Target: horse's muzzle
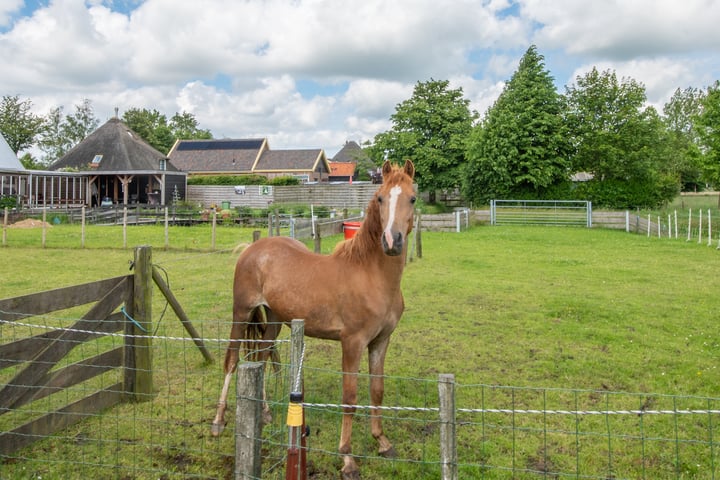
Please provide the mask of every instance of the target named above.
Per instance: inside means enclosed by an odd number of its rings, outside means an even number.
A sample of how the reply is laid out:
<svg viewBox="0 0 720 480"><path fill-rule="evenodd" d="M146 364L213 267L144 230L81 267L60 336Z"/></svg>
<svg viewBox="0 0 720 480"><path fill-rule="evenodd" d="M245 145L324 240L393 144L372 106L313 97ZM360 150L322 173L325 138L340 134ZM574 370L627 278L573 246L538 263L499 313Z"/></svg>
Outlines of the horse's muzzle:
<svg viewBox="0 0 720 480"><path fill-rule="evenodd" d="M402 232L398 232L393 234L386 234L382 236L382 243L383 249L385 254L389 256L397 256L401 254L403 249L404 240Z"/></svg>

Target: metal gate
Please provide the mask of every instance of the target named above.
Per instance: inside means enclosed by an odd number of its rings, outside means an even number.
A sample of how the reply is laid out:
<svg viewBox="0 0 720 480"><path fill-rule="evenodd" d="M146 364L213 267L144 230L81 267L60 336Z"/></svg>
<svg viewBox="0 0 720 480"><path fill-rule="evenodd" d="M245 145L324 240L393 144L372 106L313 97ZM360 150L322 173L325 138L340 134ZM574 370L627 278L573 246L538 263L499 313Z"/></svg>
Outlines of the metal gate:
<svg viewBox="0 0 720 480"><path fill-rule="evenodd" d="M545 225L568 226L579 226L592 227L592 203L588 201L556 200L491 200L491 225Z"/></svg>

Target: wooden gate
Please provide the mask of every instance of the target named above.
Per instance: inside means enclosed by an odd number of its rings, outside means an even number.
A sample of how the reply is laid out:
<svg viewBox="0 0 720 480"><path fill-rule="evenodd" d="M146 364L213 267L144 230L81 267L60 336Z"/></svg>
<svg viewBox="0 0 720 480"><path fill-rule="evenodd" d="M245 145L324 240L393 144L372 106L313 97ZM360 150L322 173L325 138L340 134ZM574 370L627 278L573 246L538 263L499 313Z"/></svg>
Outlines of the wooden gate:
<svg viewBox="0 0 720 480"><path fill-rule="evenodd" d="M71 326L66 328L48 328L46 332L0 345L0 374L10 371L12 376L6 383L0 383L0 417L112 370L120 369L120 381L31 420L22 417L25 424L0 427L0 454L8 454L123 401L144 401L152 398L152 347L150 333L151 329L152 269L150 247L138 247L135 251L134 274L12 298L0 300L0 326L29 323L36 317L71 308L92 304L85 314ZM108 342L107 350L63 366L59 363L79 345L118 332L123 332L121 346L114 346L114 342Z"/></svg>

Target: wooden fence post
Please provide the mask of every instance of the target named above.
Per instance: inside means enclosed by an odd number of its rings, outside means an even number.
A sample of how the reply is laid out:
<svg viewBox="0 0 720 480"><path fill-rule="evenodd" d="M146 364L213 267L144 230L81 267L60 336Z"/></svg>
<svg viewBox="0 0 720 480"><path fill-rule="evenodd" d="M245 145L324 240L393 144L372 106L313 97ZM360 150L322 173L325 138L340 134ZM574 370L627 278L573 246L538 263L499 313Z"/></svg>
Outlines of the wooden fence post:
<svg viewBox="0 0 720 480"><path fill-rule="evenodd" d="M321 238L320 229L317 229L315 233L314 242L314 251L316 254L320 254L322 249L321 244Z"/></svg>
<svg viewBox="0 0 720 480"><path fill-rule="evenodd" d="M441 451L442 480L457 480L458 476L457 461L455 404L455 380L453 374L440 374L438 386L439 390L440 438L441 443L440 447Z"/></svg>
<svg viewBox="0 0 720 480"><path fill-rule="evenodd" d="M8 207L4 207L4 217L2 231L2 244L4 247L7 243L7 233L8 217L9 213L8 211Z"/></svg>
<svg viewBox="0 0 720 480"><path fill-rule="evenodd" d="M264 364L259 362L247 362L238 366L237 370L236 434L235 480L258 479L262 477L261 471L262 457L261 453L262 439L262 418L263 398Z"/></svg>
<svg viewBox="0 0 720 480"><path fill-rule="evenodd" d="M285 480L307 480L307 455L304 410L301 405L304 400L303 371L304 349L304 319L293 319L291 323L290 381L290 403L288 407L288 417L287 422L289 430L289 440Z"/></svg>
<svg viewBox="0 0 720 480"><path fill-rule="evenodd" d="M133 294L129 312L126 332L130 335L126 341L126 348L125 361L126 365L125 384L125 392L129 400L140 401L146 401L151 399L153 394L152 359L152 291L153 287L151 246L140 246L135 248Z"/></svg>
<svg viewBox="0 0 720 480"><path fill-rule="evenodd" d="M261 232L258 230L254 230L253 233L253 243L258 241L261 237Z"/></svg>
<svg viewBox="0 0 720 480"><path fill-rule="evenodd" d="M217 212L214 208L212 216L212 224L211 245L211 250L215 250L216 240L216 234L217 216Z"/></svg>
<svg viewBox="0 0 720 480"><path fill-rule="evenodd" d="M43 250L46 246L47 226L47 209L48 208L44 207L42 213L42 236L41 234L42 242L41 241Z"/></svg>
<svg viewBox="0 0 720 480"><path fill-rule="evenodd" d="M422 256L422 230L421 221L422 217L421 213L418 213L417 218L417 224L415 230L416 242L415 240L416 257L421 260Z"/></svg>

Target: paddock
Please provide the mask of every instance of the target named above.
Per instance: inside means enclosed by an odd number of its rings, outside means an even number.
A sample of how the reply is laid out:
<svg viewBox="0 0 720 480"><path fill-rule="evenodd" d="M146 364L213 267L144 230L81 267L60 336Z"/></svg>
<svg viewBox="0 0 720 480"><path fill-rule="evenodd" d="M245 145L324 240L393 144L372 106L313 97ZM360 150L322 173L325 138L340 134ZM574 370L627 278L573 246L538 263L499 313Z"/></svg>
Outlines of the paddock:
<svg viewBox="0 0 720 480"><path fill-rule="evenodd" d="M537 478L560 475L590 478L657 478L708 477L717 473L717 447L714 429L720 419L715 387L713 319L701 312L718 308L710 293L717 287L709 278L716 252L691 242L676 242L603 231L599 235L620 243L625 263L610 272L627 289L635 288L660 302L651 279L656 265L675 276L690 263L697 277L682 277L679 281L698 293L691 303L657 305L646 301L620 314L635 319L632 332L623 322L606 330L599 328L612 320L590 301L604 293L599 279L592 295L577 299L561 284L534 294L526 288L541 289L526 273L541 264L545 283L571 278L593 281L583 270L601 277L611 254L598 248L598 232L574 230L555 237L549 229L473 228L460 234L435 232L424 237L426 258L409 266L405 288L408 311L388 355L385 420L396 441L400 457L393 460L379 458L371 441L360 442L354 450L366 478L439 478L443 475L442 428L440 391L441 375L453 374L458 478ZM208 364L179 321L156 290L152 328L154 394L151 401L125 403L88 418L34 445L1 457L3 473L32 472L45 477L106 476L145 478L226 478L234 474L235 438L212 439L207 435L222 374L218 362ZM229 327L229 294L218 287L233 265L231 252L155 252L153 257L215 359L221 357ZM307 340L305 357L305 412L310 430L307 453L313 478L334 478L337 474L336 432L341 414L337 349L331 343ZM289 363L289 332L285 330L280 345L281 373L269 377L274 420L262 433L263 478L284 478L283 467L286 455ZM26 319L1 326L3 342L54 330L78 319L70 313L51 318ZM664 331L665 350L683 349L684 354L661 358L657 348L648 351L646 363L632 365L608 355L622 348L628 361L651 330ZM473 343L439 343L435 333L450 335L458 328L450 321L471 308L474 327L460 337ZM540 336L536 296L543 299L552 334L527 350L522 338L527 330ZM360 389L358 438L369 438L367 387ZM129 252L113 251L101 253L116 264L108 268L111 275L127 273ZM526 310L506 310L508 302L485 297L516 290ZM450 263L437 264L450 241L459 242L467 252ZM451 288L450 274L468 280L472 268L493 273L472 280L472 290L462 286ZM38 263L61 263L66 250L51 251L38 255ZM564 341L559 324L575 326L572 343ZM521 269L499 254L508 249L521 258ZM535 365L542 365L545 377L521 376ZM503 341L509 322L519 322L511 341ZM587 257L572 252L568 246L589 244ZM673 248L685 252L674 263L665 263ZM48 397L33 408L35 414L50 407ZM67 280L86 277L65 267ZM26 293L37 291L28 283L15 288ZM683 320L657 325L665 315ZM434 300L419 297L431 285ZM643 261L651 248L660 256ZM547 249L542 240L547 236L554 249ZM65 286L53 278L38 281ZM367 385L367 374L360 373L360 383ZM628 377L618 376L625 369L634 372ZM7 248L2 254L23 253ZM89 344L83 348L96 351L97 345ZM668 382L653 383L656 376Z"/></svg>

